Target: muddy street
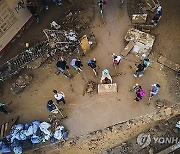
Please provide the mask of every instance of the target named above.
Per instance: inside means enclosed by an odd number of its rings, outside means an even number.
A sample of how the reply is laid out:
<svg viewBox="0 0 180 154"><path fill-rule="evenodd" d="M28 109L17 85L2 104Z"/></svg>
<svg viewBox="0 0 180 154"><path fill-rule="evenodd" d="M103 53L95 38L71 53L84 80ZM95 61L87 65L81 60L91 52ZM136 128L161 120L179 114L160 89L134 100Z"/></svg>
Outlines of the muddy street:
<svg viewBox="0 0 180 154"><path fill-rule="evenodd" d="M18 115L20 116L18 123L26 123L34 120L47 121L49 114L50 114L46 108L46 104L49 99L55 101L54 97L53 90L62 91L65 95L66 105L60 104L63 114L69 117L63 120L63 124L69 131L69 137L79 136L100 129L141 116L156 112L159 110L155 105L156 101L159 100L168 102L167 107L178 103L179 89L178 85L175 90L177 94L172 93L172 85L176 85L179 79L174 79L172 83L168 81L176 73L168 68L153 67L149 67L145 72L143 77L134 79L133 74L135 71L135 64L138 61L136 56L130 53L127 58L123 58L115 70L113 66L112 57L112 53L120 54L127 44L124 38L128 29L132 26L127 9L127 1L124 7L120 8L120 1L116 0L109 1L104 8L104 18L102 19L96 2L89 0L85 3L80 0L72 5L65 1L59 8L52 6L48 13L42 13L40 26L32 24L27 31L22 34L9 49L8 53L2 59L1 64L23 51L23 47L20 44L27 42L33 43L36 39L42 40L46 39L42 30L50 27L49 23L53 20L57 21L60 25L65 11L70 11L77 2L79 7L83 8L81 21L88 21L85 25L90 28L85 29L81 35L92 33L94 34L97 42L97 46L85 56L81 57L80 55L72 56L67 61L69 66L71 58L80 58L83 63L83 71L79 74L70 65L70 71L74 76L71 80L61 74L57 75L57 71L56 64L58 57L54 57L46 61L42 66L37 69L23 69L19 74L30 73L33 77L32 82L18 95L13 95L10 89L12 83L17 79L18 75L12 76L14 77L3 82L3 96L0 97L0 101L7 102L12 102L12 104L7 106L7 110L11 111L11 115L6 115L0 114L1 124L9 118ZM160 54L165 55L179 64L179 33L179 27L174 25L180 21L176 18L180 16L176 12L180 3L175 6L170 1L166 2L161 1L164 12L164 16L157 27L151 34L156 36L155 44L152 49L153 53L150 57L151 61L155 62ZM118 93L91 94L84 94L84 88L88 81L93 81L98 85L100 82L102 71L106 68L109 70L112 77L113 82L118 84ZM146 97L139 102L134 102L135 93L128 90L137 83L140 84L146 93ZM150 103L148 99L151 86L153 83L159 83L161 88L157 96L152 99L149 106L146 104ZM98 75L96 78L92 71L87 65L87 61L92 58L96 58L98 69ZM86 9L90 12L83 16ZM176 11L171 12L172 8L176 8ZM172 31L168 30L168 25ZM170 18L172 22L168 23ZM59 119L62 116L58 115Z"/></svg>

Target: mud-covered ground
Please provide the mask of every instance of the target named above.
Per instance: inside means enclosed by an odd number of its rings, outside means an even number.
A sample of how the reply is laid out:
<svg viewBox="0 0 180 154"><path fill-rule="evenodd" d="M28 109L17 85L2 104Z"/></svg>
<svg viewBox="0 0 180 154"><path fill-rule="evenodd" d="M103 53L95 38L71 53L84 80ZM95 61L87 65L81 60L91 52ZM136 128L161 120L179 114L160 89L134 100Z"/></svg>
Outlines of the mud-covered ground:
<svg viewBox="0 0 180 154"><path fill-rule="evenodd" d="M79 74L72 68L69 69L75 77L70 80L61 75L56 75L57 70L55 66L57 57L47 61L43 66L35 70L24 70L19 73L29 73L33 74L33 80L31 84L25 88L23 92L18 95L11 94L10 85L17 79L17 75L3 83L3 95L0 99L5 102L14 102L9 106L7 106L7 110L13 111L11 115L6 116L2 114L0 116L2 122L15 115L20 115L19 122L26 122L34 120L46 120L49 114L46 108L46 102L50 99L54 100L52 90L56 89L65 93L67 102L67 106L62 106L64 114L68 115L68 119L64 120L64 124L70 132L70 136L78 135L109 126L139 116L157 111L155 104L156 99L165 100L168 102L167 106L171 106L175 103L179 103L179 77L176 78L175 72L167 68L164 69L149 67L142 78L138 79L134 79L133 74L135 70L134 67L136 60L131 54L133 60L127 60L123 59L119 67L115 70L112 65L111 53L119 54L125 46L124 37L128 29L131 25L126 7L119 8L119 0L109 1L104 9L104 25L95 1L89 0L85 1L79 0L72 4L66 1L60 6L51 5L48 13L43 12L40 14L41 20L39 25L34 24L28 29L24 33L21 37L16 40L7 53L0 61L1 64L24 50L21 44L28 42L32 45L38 41L47 39L41 30L51 27L49 23L54 20L65 28L80 28L79 37L89 32L93 32L97 40L97 46L87 55L81 59L84 65L83 73ZM180 40L179 29L179 9L180 1L176 0L173 4L170 0L166 1L161 0L160 2L163 8L163 15L157 27L150 33L156 36L156 40L153 49L152 61L156 61L160 54L162 54L178 64L180 60L179 45ZM99 83L101 75L101 71L105 68L108 68L113 76L113 82L118 83L118 93L102 95L95 94L91 96L87 95L83 96L84 85L90 80ZM147 93L147 97L142 101L136 104L133 100L135 94L128 91L136 83L140 83ZM160 82L161 88L159 94L152 101L149 107L147 106L148 100L148 92L152 83ZM87 66L87 59L96 57L97 63L99 67L97 79L93 76L93 72ZM69 13L79 11L79 15L78 22L75 17L73 22L68 25L63 23ZM117 72L121 75L116 76Z"/></svg>

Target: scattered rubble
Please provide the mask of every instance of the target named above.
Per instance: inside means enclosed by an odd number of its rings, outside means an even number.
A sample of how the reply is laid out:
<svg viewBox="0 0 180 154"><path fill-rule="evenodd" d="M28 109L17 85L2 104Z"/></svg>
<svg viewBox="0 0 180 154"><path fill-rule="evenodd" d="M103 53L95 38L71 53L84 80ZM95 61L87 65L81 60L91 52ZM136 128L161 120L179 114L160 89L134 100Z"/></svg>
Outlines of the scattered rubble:
<svg viewBox="0 0 180 154"><path fill-rule="evenodd" d="M83 94L84 95L86 94L84 93L93 94L97 93L97 83L96 83L93 81L89 81L85 86Z"/></svg>
<svg viewBox="0 0 180 154"><path fill-rule="evenodd" d="M132 50L133 52L133 53L137 54L141 54L142 56L142 54L149 55L150 52L153 46L155 39L155 37L154 36L144 32L138 30L134 28L130 28L125 36L125 40L129 42L129 41L133 41L135 44Z"/></svg>
<svg viewBox="0 0 180 154"><path fill-rule="evenodd" d="M28 84L29 86L29 84L32 80L32 75L26 74L22 74L24 75L19 76L17 80L11 85L11 92L14 94L19 94Z"/></svg>

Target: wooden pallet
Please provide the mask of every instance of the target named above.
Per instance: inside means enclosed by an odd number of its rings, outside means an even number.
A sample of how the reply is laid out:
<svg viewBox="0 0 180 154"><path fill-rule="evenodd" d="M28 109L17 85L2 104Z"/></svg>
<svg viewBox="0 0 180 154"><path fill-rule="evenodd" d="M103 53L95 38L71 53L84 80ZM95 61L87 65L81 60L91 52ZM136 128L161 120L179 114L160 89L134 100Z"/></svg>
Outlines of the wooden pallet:
<svg viewBox="0 0 180 154"><path fill-rule="evenodd" d="M12 118L7 122L1 125L0 126L0 139L4 138L5 136L9 135L10 131L10 130L13 125L17 120L19 117L20 116L15 116L17 117Z"/></svg>
<svg viewBox="0 0 180 154"><path fill-rule="evenodd" d="M180 65L175 63L175 62L172 61L161 55L158 59L158 62L171 69L175 71L179 71L180 69Z"/></svg>

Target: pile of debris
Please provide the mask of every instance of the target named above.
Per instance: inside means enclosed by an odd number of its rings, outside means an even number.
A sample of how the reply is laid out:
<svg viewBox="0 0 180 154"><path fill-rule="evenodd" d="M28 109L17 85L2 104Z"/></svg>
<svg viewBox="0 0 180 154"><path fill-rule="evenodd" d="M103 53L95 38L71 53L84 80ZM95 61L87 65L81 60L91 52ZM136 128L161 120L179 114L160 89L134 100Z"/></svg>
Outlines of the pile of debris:
<svg viewBox="0 0 180 154"><path fill-rule="evenodd" d="M159 99L155 101L155 107L159 108L158 109L169 106L170 104L170 102L164 99L163 100Z"/></svg>
<svg viewBox="0 0 180 154"><path fill-rule="evenodd" d="M137 0L133 0L128 2L128 11L129 15L132 20L132 23L134 27L138 29L147 32L149 32L158 24L154 24L154 23L153 19L155 15L162 15L162 10L160 10L161 13L159 14L158 11L159 6L161 9L161 6L158 0L143 0L135 1ZM158 20L159 21L160 17Z"/></svg>
<svg viewBox="0 0 180 154"><path fill-rule="evenodd" d="M89 28L89 24L86 23L90 23L90 19L92 19L92 16L88 21L84 21L84 17L85 18L91 13L89 13L90 11L86 9L85 10L80 8L81 9L77 8L79 9L69 11L66 16L66 18L60 23L62 23L61 26L63 29L68 31L72 29L74 29L76 32L81 33ZM87 11L88 13L86 16ZM82 13L83 12L85 13Z"/></svg>
<svg viewBox="0 0 180 154"><path fill-rule="evenodd" d="M14 94L19 94L28 84L29 86L29 84L32 80L32 75L26 74L22 74L24 75L19 76L17 80L11 85L11 92Z"/></svg>
<svg viewBox="0 0 180 154"><path fill-rule="evenodd" d="M123 55L125 58L132 49L132 53L142 56L146 57L147 56L149 55L152 49L155 39L155 37L154 36L147 33L146 33L134 28L130 28L127 32L125 36L125 39L128 43L124 49L121 53L122 57Z"/></svg>
<svg viewBox="0 0 180 154"><path fill-rule="evenodd" d="M7 62L0 66L0 80L3 81L7 79L7 78L12 76L13 75L17 74L20 70L26 67L27 65L28 64L39 57L44 57L42 56L47 55L51 52L52 52L47 46L47 42L45 41L40 43L39 43L32 47L26 50L18 55L7 61Z"/></svg>
<svg viewBox="0 0 180 154"><path fill-rule="evenodd" d="M28 123L24 124L20 124L14 125L12 126L10 134L1 140L0 141L0 152L4 153L8 153L13 151L14 153L18 153L20 154L24 152L22 151L33 147L35 145L33 144L38 144L50 140L50 142L54 142L58 140L65 141L68 135L68 132L63 125L56 120L52 119L51 119L50 123L46 122L35 121Z"/></svg>
<svg viewBox="0 0 180 154"><path fill-rule="evenodd" d="M97 84L93 81L89 81L85 86L83 95L85 95L85 93L92 94L98 93L97 92Z"/></svg>
<svg viewBox="0 0 180 154"><path fill-rule="evenodd" d="M78 40L77 41L77 36L76 32L72 30L68 31L62 30L54 30L44 29L43 31L47 38L49 47L53 49L57 50L61 52L65 52L70 54L72 52L77 48Z"/></svg>

